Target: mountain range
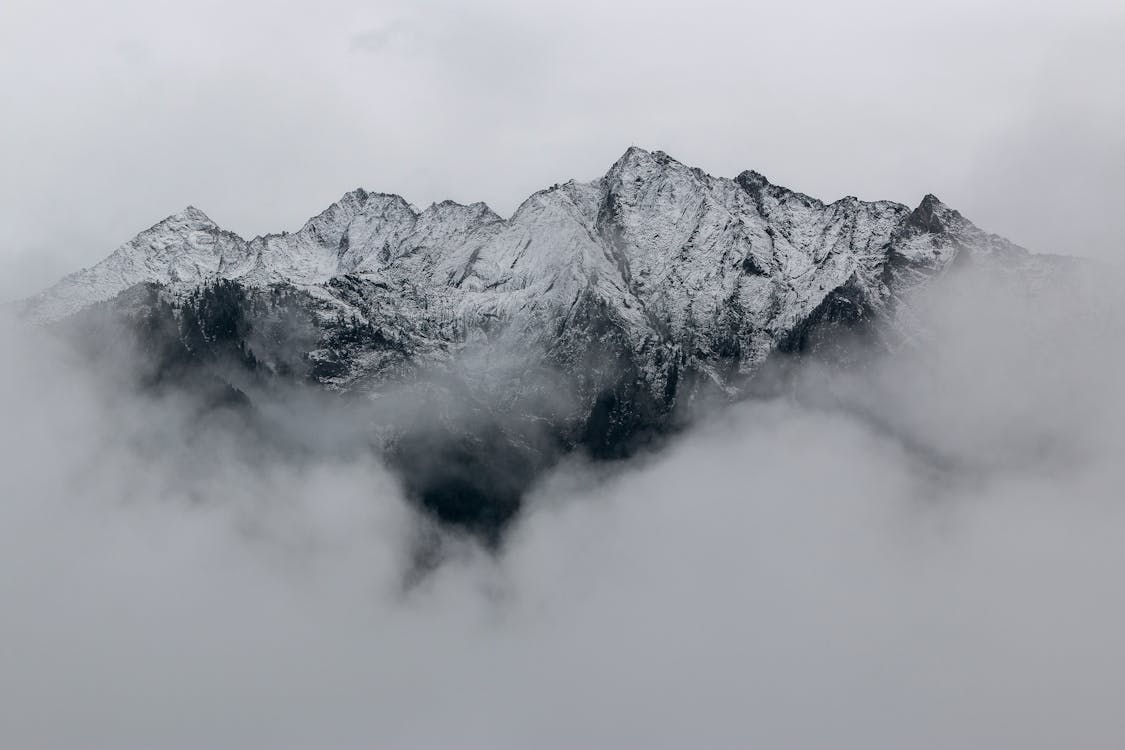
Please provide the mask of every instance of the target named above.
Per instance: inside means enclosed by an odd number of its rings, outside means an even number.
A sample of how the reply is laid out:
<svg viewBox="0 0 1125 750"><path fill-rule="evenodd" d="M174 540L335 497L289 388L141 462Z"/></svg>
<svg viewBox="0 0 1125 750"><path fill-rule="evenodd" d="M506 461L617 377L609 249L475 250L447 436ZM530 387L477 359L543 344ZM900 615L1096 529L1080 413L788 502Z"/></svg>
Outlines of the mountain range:
<svg viewBox="0 0 1125 750"><path fill-rule="evenodd" d="M1032 253L978 227L930 194L913 207L890 201L867 202L851 197L827 203L772 183L754 170L724 179L680 163L666 154L633 147L596 181L555 184L528 197L508 219L481 203L464 205L446 200L419 211L398 195L354 189L298 230L244 240L191 206L142 232L101 261L19 304L28 320L103 340L107 324L123 325L146 359L146 383L211 383L232 402L255 403L280 388L301 384L369 411L369 442L396 467L409 493L439 518L493 535L514 515L526 490L558 457L577 450L599 459L626 456L679 426L700 406L745 397L773 363L814 355L842 363L925 336L911 310L914 296L959 267L985 267L1030 287L1052 283L1072 260Z"/></svg>

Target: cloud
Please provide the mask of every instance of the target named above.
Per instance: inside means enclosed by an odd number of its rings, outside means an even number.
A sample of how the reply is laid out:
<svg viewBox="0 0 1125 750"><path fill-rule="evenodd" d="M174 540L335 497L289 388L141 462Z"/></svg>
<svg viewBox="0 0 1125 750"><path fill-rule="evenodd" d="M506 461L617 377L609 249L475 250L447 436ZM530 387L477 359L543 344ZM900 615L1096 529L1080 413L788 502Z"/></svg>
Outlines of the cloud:
<svg viewBox="0 0 1125 750"><path fill-rule="evenodd" d="M803 395L755 401L725 409L661 453L613 466L567 462L543 481L499 557L451 537L444 564L409 588L402 587L416 535L436 532L415 514L379 461L331 433L352 423L299 418L270 425L304 446L294 457L238 419L202 414L189 394L143 395L126 386L130 363L107 373L88 367L62 342L6 324L0 335L6 357L0 380L0 623L0 740L20 747L395 747L754 746L812 748L1118 747L1125 658L1118 646L1125 617L1114 574L1125 562L1120 452L1125 445L1122 414L1119 304L1061 284L1033 296L969 278L954 280L921 309L934 337L923 350L869 361L860 374L807 370Z"/></svg>
<svg viewBox="0 0 1125 750"><path fill-rule="evenodd" d="M407 28L400 22L390 22L353 35L350 42L351 48L355 51L378 54L386 51L407 32Z"/></svg>
<svg viewBox="0 0 1125 750"><path fill-rule="evenodd" d="M384 51L388 46L392 39L392 32L388 29L374 29L352 36L351 41L352 49L360 51L376 53Z"/></svg>

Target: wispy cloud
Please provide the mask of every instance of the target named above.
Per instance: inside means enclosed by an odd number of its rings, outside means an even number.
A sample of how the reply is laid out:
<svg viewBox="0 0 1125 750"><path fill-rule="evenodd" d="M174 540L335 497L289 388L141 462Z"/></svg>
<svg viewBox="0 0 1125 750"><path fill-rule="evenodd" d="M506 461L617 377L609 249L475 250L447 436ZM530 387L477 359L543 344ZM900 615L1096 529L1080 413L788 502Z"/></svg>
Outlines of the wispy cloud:
<svg viewBox="0 0 1125 750"><path fill-rule="evenodd" d="M763 401L732 408L661 453L615 468L568 463L544 482L499 558L454 539L446 563L406 593L401 581L419 521L380 462L332 436L333 422L287 404L300 418L272 425L306 446L295 462L237 419L203 420L189 394L143 395L125 387L130 361L103 377L53 339L8 326L0 334L0 498L0 739L17 746L150 748L259 748L680 746L735 747L1118 747L1124 617L1115 572L1125 565L1122 375L1120 309L1082 310L1091 296L1060 287L1033 298L1000 286L969 283L942 291L925 314L936 338L918 354L872 361L860 376L832 379L829 399Z"/></svg>

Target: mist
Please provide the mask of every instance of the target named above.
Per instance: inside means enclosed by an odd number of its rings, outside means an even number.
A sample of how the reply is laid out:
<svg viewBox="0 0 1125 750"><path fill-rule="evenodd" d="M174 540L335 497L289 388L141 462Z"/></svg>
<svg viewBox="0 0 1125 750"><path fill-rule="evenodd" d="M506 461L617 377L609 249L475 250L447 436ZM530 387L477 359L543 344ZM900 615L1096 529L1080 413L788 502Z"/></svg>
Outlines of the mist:
<svg viewBox="0 0 1125 750"><path fill-rule="evenodd" d="M928 338L850 372L804 362L779 395L726 406L660 450L610 465L570 457L538 483L499 551L434 524L405 499L397 478L370 451L350 450L324 419L272 423L308 447L297 462L229 413L201 413L190 394L140 392L118 368L93 367L63 340L5 319L0 397L0 736L6 746L36 748L682 747L911 748L1121 746L1119 707L1125 695L1125 612L1117 572L1125 568L1124 447L1120 306L1092 270L1069 285L1029 292L969 274L952 277L916 305ZM442 562L424 575L411 577L412 549L426 534L443 538Z"/></svg>

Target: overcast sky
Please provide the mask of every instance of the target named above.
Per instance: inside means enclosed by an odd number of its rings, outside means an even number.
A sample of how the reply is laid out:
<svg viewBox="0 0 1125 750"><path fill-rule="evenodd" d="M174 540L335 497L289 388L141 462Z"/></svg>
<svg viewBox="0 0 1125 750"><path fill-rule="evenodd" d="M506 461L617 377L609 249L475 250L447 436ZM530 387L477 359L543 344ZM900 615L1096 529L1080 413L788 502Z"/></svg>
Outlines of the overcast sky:
<svg viewBox="0 0 1125 750"><path fill-rule="evenodd" d="M140 230L191 203L243 236L294 228L354 186L399 193L421 207L438 199L483 200L505 215L535 189L569 178L597 178L629 144L658 149L719 176L754 168L781 184L830 200L849 194L914 203L931 191L984 227L1035 249L1121 259L1125 223L1125 5L1114 0L893 2L745 1L646 2L477 0L322 0L318 2L107 0L101 3L7 0L0 4L0 221L0 299L29 293L67 272L95 262Z"/></svg>

